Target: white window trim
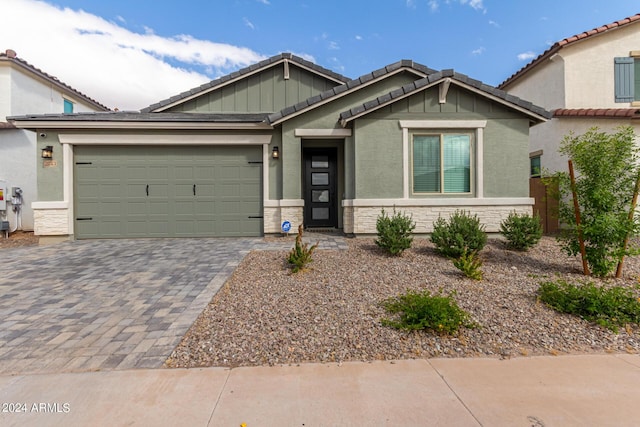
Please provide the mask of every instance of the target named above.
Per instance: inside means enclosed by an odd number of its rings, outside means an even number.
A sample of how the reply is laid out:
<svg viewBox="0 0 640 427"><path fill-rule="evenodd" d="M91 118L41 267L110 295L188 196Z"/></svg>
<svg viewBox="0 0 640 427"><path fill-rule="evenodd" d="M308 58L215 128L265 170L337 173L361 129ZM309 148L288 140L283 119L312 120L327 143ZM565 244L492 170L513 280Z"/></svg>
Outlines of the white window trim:
<svg viewBox="0 0 640 427"><path fill-rule="evenodd" d="M452 129L463 129L475 131L476 141L474 153L475 153L475 197L480 199L484 197L483 188L483 131L487 124L487 120L400 120L399 123L402 129L403 151L403 199L410 199L410 175L412 172L411 168L410 143L410 130L439 129L447 130Z"/></svg>

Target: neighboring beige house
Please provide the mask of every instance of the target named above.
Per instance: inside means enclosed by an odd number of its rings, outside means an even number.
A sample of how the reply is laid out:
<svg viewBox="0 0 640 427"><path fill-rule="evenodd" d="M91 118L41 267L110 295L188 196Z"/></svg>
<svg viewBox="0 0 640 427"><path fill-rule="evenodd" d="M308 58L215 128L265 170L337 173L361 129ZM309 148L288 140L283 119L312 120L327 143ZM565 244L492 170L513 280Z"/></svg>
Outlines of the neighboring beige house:
<svg viewBox="0 0 640 427"><path fill-rule="evenodd" d="M7 122L6 117L31 113L45 114L108 111L107 107L90 98L18 57L13 49L0 53L0 185L6 185L6 194L2 194L6 205L6 211L0 211L0 220L9 222L11 232L17 229L34 230L34 216L31 203L38 200L37 187L37 169L44 167L41 153L36 151L36 134L32 131L19 129ZM16 193L17 188L23 190Z"/></svg>
<svg viewBox="0 0 640 427"><path fill-rule="evenodd" d="M558 153L558 147L563 137L571 131L580 135L594 125L608 132L622 125L634 126L636 134L640 134L640 13L632 16L561 40L497 87L509 93L526 99L553 112L553 119L532 128L530 134L531 176L539 175L541 169L551 171L568 171L567 159Z"/></svg>

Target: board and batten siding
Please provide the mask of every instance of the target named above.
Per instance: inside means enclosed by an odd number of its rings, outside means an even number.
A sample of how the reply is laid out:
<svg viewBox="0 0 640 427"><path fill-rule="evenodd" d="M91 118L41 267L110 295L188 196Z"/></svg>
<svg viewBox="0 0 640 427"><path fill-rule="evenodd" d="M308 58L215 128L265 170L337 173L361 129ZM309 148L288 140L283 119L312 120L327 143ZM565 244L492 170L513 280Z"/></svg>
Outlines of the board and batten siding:
<svg viewBox="0 0 640 427"><path fill-rule="evenodd" d="M172 108L166 111L199 113L220 112L253 113L260 112L275 112L296 104L338 85L332 81L290 64L289 69L289 78L285 80L282 64L266 69L261 72L207 93Z"/></svg>

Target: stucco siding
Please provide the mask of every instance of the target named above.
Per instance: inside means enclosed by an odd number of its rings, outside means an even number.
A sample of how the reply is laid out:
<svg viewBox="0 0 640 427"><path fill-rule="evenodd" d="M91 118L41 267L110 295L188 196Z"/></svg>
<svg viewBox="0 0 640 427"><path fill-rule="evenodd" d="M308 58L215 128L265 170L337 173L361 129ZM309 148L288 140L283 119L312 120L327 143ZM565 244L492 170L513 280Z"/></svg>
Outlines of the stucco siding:
<svg viewBox="0 0 640 427"><path fill-rule="evenodd" d="M598 127L601 131L610 132L614 132L617 127L624 125L632 125L636 136L637 143L640 147L640 125L628 120L623 121L619 120L605 119L562 119L556 118L546 123L536 126L531 129L531 153L542 150L541 161L541 165L543 172L553 173L560 171L564 172L568 171L567 157L558 152L562 139L572 131L576 135L583 134L592 127Z"/></svg>
<svg viewBox="0 0 640 427"><path fill-rule="evenodd" d="M357 121L354 127L355 141L355 198L385 198L402 197L403 191L403 164L402 133L396 120L361 119Z"/></svg>
<svg viewBox="0 0 640 427"><path fill-rule="evenodd" d="M587 39L583 42L579 42L571 45L562 50L562 54L565 64L566 108L624 108L629 107L630 103L616 103L614 95L614 57L626 57L630 55L630 51L640 51L640 25L634 24Z"/></svg>
<svg viewBox="0 0 640 427"><path fill-rule="evenodd" d="M529 193L528 181L529 171L529 157L528 153L529 139L529 124L527 119L512 119L510 120L492 120L488 122L484 134L484 196L489 197L526 197Z"/></svg>
<svg viewBox="0 0 640 427"><path fill-rule="evenodd" d="M543 106L549 110L560 108L565 108L566 104L565 95L566 88L565 81L565 64L562 55L556 55L538 66L528 74L520 78L506 88L508 92L523 99L525 99L537 105Z"/></svg>

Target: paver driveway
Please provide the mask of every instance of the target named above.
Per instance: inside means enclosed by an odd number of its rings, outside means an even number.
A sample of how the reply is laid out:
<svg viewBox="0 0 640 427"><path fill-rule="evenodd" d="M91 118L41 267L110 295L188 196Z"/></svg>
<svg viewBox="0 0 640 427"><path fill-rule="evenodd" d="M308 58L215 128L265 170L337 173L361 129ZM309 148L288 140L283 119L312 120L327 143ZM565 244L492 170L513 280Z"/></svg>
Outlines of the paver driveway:
<svg viewBox="0 0 640 427"><path fill-rule="evenodd" d="M236 239L155 239L99 240L67 242L49 246L1 250L0 299L0 374L57 372L160 367L197 317L247 253L253 249L282 249L291 247L291 241L266 243L262 238ZM343 241L331 240L324 243L326 248L347 246Z"/></svg>

